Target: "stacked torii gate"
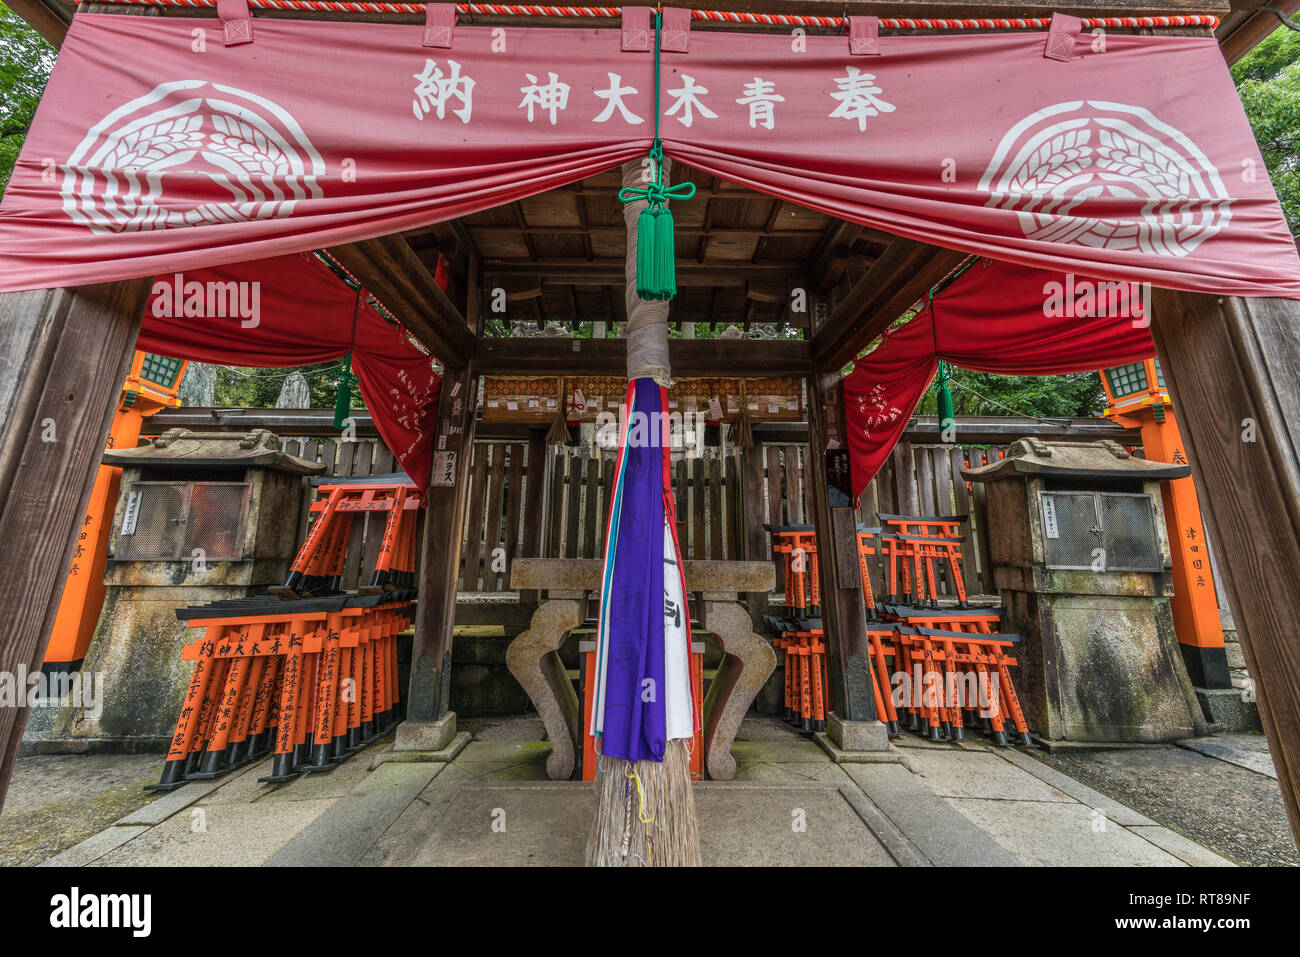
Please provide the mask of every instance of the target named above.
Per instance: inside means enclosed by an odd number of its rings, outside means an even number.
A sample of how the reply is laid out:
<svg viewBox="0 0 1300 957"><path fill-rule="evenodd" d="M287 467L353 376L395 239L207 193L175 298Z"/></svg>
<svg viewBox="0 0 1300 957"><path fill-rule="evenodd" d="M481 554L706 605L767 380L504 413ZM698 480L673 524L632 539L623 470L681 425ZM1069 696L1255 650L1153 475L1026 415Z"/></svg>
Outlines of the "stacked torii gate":
<svg viewBox="0 0 1300 957"><path fill-rule="evenodd" d="M1300 654L1292 634L1300 613L1300 301L1157 290L1153 298L1152 332L1169 385L1181 410L1206 520L1222 548L1225 584L1259 694L1260 709L1294 831L1300 832ZM0 411L0 536L11 557L0 570L0 590L10 621L0 637L0 671L39 670L75 538L74 529L87 501L119 385L128 368L152 284L144 278L93 285L9 293L0 296ZM888 246L846 296L835 305L810 282L812 324L804 341L672 341L671 360L677 376L802 374L810 383L814 513L823 554L820 562L833 708L847 749L877 740L870 679L860 645L865 626L852 513L828 502L825 451L841 447L847 439L839 374L852 358L967 257L963 252L887 235ZM335 248L330 252L446 365L436 427L445 451L467 453L474 436L474 396L481 376L497 374L582 375L623 367L625 344L620 340L509 340L482 336L478 259L469 255L451 264L457 281L446 295L407 244L393 235ZM455 604L458 544L468 493L469 454L456 454L456 480L429 488L408 722L435 723L448 711L449 648ZM929 17L1044 16L1053 9L1038 0L980 0L970 3L895 0L884 5L834 0L713 0L717 9L836 16L844 12ZM1064 11L1083 16L1228 14L1240 31L1260 31L1260 14L1244 19L1223 2L1075 0ZM59 43L70 13L61 0L18 0L10 4L53 42ZM0 795L7 786L27 716L9 708L0 714ZM80 11L160 16L210 16L212 11L83 3ZM323 9L296 17L421 22L421 13L360 13ZM454 221L433 227L451 247L467 251ZM518 23L512 14L486 14L476 23ZM832 258L842 243L831 235L823 253ZM844 224L842 240L851 242L854 227Z"/></svg>

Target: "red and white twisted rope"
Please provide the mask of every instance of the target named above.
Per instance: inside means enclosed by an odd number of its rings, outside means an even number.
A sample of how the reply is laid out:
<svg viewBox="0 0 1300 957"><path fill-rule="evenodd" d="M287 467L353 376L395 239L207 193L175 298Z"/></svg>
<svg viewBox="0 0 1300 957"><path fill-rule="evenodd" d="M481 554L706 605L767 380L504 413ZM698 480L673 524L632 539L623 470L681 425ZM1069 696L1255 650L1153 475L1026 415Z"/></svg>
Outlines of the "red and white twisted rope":
<svg viewBox="0 0 1300 957"><path fill-rule="evenodd" d="M1042 30L1050 25L1050 18L880 18L881 29L917 29L936 30L959 29L1015 29ZM423 13L426 5L419 3L371 2L367 0L249 0L249 6L257 9L306 10L325 12L397 13ZM461 3L456 5L460 12L470 14L583 18L615 18L621 15L621 7L561 6L523 4ZM705 10L691 10L691 18L704 21L794 27L844 27L847 18L840 17ZM1137 28L1218 27L1219 17L1211 15L1177 15L1173 16L1101 17L1082 18L1083 28ZM127 5L216 7L216 0L106 0Z"/></svg>

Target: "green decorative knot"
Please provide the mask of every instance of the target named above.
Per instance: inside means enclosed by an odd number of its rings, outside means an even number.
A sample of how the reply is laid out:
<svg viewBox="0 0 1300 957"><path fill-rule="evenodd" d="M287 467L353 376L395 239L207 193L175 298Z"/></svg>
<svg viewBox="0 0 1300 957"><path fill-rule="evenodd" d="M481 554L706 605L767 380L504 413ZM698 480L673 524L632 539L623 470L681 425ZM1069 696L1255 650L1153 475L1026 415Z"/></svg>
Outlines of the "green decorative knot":
<svg viewBox="0 0 1300 957"><path fill-rule="evenodd" d="M696 194L694 183L683 183L665 187L662 175L664 152L659 128L660 108L661 12L655 11L654 16L655 35L654 136L649 156L655 166L655 181L644 188L624 187L619 192L619 200L625 203L643 200L649 205L638 215L637 233L636 293L641 299L664 301L672 299L676 295L675 272L675 242L673 218L668 207L668 200L689 200Z"/></svg>
<svg viewBox="0 0 1300 957"><path fill-rule="evenodd" d="M663 209L669 200L689 200L695 195L696 189L694 183L683 183L672 186L665 186L660 182L655 182L644 188L623 187L618 194L621 202L646 201L651 209Z"/></svg>

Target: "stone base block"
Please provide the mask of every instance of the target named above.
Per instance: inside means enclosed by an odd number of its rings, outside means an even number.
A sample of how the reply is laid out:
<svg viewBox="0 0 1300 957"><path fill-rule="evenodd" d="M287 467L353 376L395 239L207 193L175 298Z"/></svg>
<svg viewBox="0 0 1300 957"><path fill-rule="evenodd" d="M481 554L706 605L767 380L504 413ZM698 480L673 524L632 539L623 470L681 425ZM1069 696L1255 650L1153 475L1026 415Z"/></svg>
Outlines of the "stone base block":
<svg viewBox="0 0 1300 957"><path fill-rule="evenodd" d="M887 729L881 722L865 722L845 721L832 711L828 714L826 735L837 748L843 751L883 752L888 750L889 744Z"/></svg>
<svg viewBox="0 0 1300 957"><path fill-rule="evenodd" d="M371 761L370 769L374 770L383 764L396 762L401 763L448 763L454 760L473 738L469 732L458 732L444 749L434 751L389 749L378 752Z"/></svg>
<svg viewBox="0 0 1300 957"><path fill-rule="evenodd" d="M812 736L821 749L837 764L901 764L907 768L908 764L905 757L897 748L881 751L856 751L844 750L837 746L825 732L817 732Z"/></svg>
<svg viewBox="0 0 1300 957"><path fill-rule="evenodd" d="M1246 700L1242 689L1206 689L1196 688L1195 692L1203 711L1213 725L1219 730L1227 732L1263 731L1256 702L1252 700Z"/></svg>
<svg viewBox="0 0 1300 957"><path fill-rule="evenodd" d="M425 721L405 720L397 727L394 747L395 751L409 751L438 752L448 747L456 734L456 713L449 711L436 721Z"/></svg>

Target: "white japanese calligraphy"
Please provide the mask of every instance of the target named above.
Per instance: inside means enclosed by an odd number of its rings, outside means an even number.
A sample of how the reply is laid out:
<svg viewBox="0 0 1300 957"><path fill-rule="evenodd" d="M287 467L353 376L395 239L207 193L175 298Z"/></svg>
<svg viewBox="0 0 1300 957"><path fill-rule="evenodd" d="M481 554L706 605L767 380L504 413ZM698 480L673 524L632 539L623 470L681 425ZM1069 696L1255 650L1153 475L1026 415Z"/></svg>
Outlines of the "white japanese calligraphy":
<svg viewBox="0 0 1300 957"><path fill-rule="evenodd" d="M467 76L461 76L459 62L448 59L450 73L445 76L434 60L426 59L424 70L412 76L419 81L414 90L413 111L416 118L421 120L434 110L439 119L444 118L447 104L453 99L460 102L461 107L451 111L466 124L470 122L472 110L472 97L475 81Z"/></svg>
<svg viewBox="0 0 1300 957"><path fill-rule="evenodd" d="M534 106L548 114L551 125L557 124L557 111L567 109L570 86L559 80L556 73L549 74L549 84L539 86L536 75L524 74L531 85L520 88L524 96L519 105L520 109L527 107L527 117L530 124L534 119Z"/></svg>
<svg viewBox="0 0 1300 957"><path fill-rule="evenodd" d="M625 122L631 125L638 125L644 122L643 118L631 112L623 102L623 96L636 94L637 90L632 86L621 87L621 75L612 72L607 74L610 81L610 89L603 91L599 90L593 91L597 97L607 100L607 104L600 114L595 118L594 122L602 123L610 120L616 108Z"/></svg>
<svg viewBox="0 0 1300 957"><path fill-rule="evenodd" d="M666 91L677 101L665 112L665 116L674 116L686 127L691 127L694 119L693 110L698 110L701 116L705 118L716 118L716 114L703 104L696 94L708 94L708 89L697 84L692 76L683 74L683 86L675 90ZM683 111L680 116L675 116L679 109Z"/></svg>
<svg viewBox="0 0 1300 957"><path fill-rule="evenodd" d="M867 118L895 111L895 106L879 98L883 90L875 85L876 79L873 74L862 73L857 67L846 67L846 76L834 79L840 91L831 93L832 98L841 101L829 117L857 120L860 131L865 131Z"/></svg>
<svg viewBox="0 0 1300 957"><path fill-rule="evenodd" d="M754 129L761 125L770 130L774 128L775 115L773 106L777 102L784 102L785 98L775 92L775 83L754 76L754 79L746 84L743 91L743 97L736 100L739 105L749 105L749 126Z"/></svg>

